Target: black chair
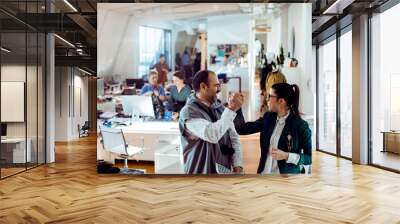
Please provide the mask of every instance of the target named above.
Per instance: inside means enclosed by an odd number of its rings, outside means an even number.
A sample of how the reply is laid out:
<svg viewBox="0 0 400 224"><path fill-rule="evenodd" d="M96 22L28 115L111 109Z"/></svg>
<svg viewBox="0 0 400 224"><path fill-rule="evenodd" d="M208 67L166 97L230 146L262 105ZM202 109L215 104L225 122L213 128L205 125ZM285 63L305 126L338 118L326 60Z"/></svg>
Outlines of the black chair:
<svg viewBox="0 0 400 224"><path fill-rule="evenodd" d="M140 89L144 86L145 80L143 79L126 79L126 82L127 86L131 86L131 87L135 85L136 87L136 89Z"/></svg>
<svg viewBox="0 0 400 224"><path fill-rule="evenodd" d="M90 136L89 135L89 130L90 128L89 121L85 121L84 125L80 126L78 123L78 128L79 138L84 137Z"/></svg>

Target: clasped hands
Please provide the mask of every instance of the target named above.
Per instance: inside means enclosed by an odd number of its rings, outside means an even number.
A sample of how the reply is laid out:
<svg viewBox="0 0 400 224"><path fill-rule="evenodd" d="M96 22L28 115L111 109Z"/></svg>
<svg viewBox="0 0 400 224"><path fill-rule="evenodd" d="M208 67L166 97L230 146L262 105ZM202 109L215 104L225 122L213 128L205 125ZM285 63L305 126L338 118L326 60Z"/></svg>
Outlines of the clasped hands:
<svg viewBox="0 0 400 224"><path fill-rule="evenodd" d="M238 92L234 93L232 93L228 98L228 108L231 110L236 112L238 110L242 107L244 99L242 94Z"/></svg>

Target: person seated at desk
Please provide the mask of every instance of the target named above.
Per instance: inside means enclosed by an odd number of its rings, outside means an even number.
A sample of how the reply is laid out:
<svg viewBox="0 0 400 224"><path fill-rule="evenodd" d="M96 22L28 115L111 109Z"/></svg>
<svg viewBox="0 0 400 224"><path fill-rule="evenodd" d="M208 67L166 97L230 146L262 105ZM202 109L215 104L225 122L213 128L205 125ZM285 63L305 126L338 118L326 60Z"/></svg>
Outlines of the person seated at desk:
<svg viewBox="0 0 400 224"><path fill-rule="evenodd" d="M170 95L170 97L168 101L169 107L175 112L179 112L183 107L186 103L187 98L188 98L191 93L191 88L186 84L185 83L185 76L183 72L179 71L178 71L173 74L173 75L172 79L174 84L173 85L169 87Z"/></svg>
<svg viewBox="0 0 400 224"><path fill-rule="evenodd" d="M166 99L164 88L158 84L158 75L157 71L153 70L151 70L149 76L149 84L145 84L142 88L140 92L140 95L153 95L157 97L160 101L165 101Z"/></svg>
<svg viewBox="0 0 400 224"><path fill-rule="evenodd" d="M152 66L150 69L156 69L158 73L158 78L157 82L159 85L164 86L164 85L167 80L167 76L169 71L169 67L166 61L164 54L161 54L159 58L159 62ZM149 79L150 81L150 78Z"/></svg>

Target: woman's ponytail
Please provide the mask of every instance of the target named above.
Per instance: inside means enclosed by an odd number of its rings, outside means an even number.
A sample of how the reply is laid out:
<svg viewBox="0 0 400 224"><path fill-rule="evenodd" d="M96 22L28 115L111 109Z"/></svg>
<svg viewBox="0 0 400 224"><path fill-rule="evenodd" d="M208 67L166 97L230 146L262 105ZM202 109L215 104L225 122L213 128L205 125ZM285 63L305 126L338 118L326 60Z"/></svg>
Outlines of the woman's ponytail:
<svg viewBox="0 0 400 224"><path fill-rule="evenodd" d="M299 108L299 103L300 95L299 88L296 84L292 84L294 85L291 85L293 93L291 108L293 113L300 117Z"/></svg>
<svg viewBox="0 0 400 224"><path fill-rule="evenodd" d="M285 83L277 83L272 86L272 89L274 89L275 93L279 99L280 98L285 99L286 102L288 107L289 107L291 112L300 117L299 107L300 91L298 85L294 84L292 85Z"/></svg>

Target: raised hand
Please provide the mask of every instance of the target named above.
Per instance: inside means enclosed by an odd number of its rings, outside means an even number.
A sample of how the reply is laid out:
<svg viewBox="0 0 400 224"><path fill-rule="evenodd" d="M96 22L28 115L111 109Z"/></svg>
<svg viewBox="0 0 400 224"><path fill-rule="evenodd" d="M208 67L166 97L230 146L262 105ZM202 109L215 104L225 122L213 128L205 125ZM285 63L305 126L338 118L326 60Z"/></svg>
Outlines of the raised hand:
<svg viewBox="0 0 400 224"><path fill-rule="evenodd" d="M235 111L239 110L242 106L243 102L243 96L239 93L234 93L230 95L228 99L228 108L231 110Z"/></svg>

